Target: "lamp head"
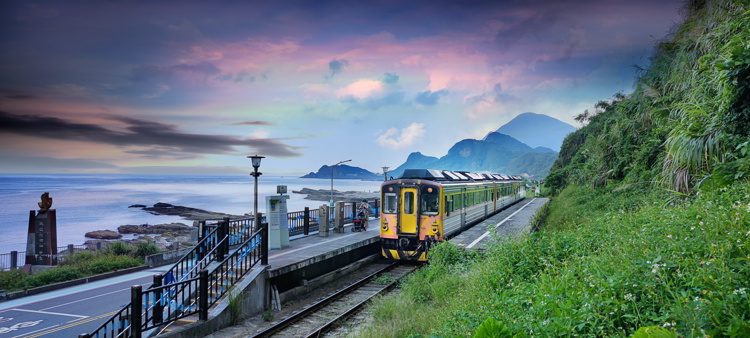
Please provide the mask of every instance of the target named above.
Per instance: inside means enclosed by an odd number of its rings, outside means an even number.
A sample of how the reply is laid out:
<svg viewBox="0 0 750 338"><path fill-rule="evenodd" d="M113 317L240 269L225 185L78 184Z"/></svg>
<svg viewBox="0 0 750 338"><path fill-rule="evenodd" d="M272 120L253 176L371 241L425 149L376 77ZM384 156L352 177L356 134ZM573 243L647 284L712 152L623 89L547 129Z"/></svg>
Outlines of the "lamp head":
<svg viewBox="0 0 750 338"><path fill-rule="evenodd" d="M252 165L255 169L259 168L261 162L261 158L262 159L266 157L262 156L255 154L257 155L251 156L246 156L251 159Z"/></svg>

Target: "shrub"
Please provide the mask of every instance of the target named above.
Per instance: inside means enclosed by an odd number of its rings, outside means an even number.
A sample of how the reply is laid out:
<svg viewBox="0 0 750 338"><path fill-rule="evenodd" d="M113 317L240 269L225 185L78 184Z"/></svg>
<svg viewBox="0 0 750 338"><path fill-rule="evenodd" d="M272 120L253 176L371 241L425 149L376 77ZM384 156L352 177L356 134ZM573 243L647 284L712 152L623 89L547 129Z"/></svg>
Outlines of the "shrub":
<svg viewBox="0 0 750 338"><path fill-rule="evenodd" d="M15 290L23 288L25 284L25 281L28 276L25 272L19 269L14 270L6 271L0 271L0 289L8 291L9 290Z"/></svg>
<svg viewBox="0 0 750 338"><path fill-rule="evenodd" d="M46 285L61 282L85 277L83 273L74 267L70 266L59 266L59 267L48 269L30 276L25 281L24 288L32 288Z"/></svg>
<svg viewBox="0 0 750 338"><path fill-rule="evenodd" d="M473 336L475 338L513 338L514 336L510 330L505 326L501 323L493 318L487 318L477 329Z"/></svg>
<svg viewBox="0 0 750 338"><path fill-rule="evenodd" d="M155 254L159 252L159 248L155 244L151 242L140 242L135 245L133 252L134 256L138 257L143 258L147 256Z"/></svg>
<svg viewBox="0 0 750 338"><path fill-rule="evenodd" d="M132 252L132 246L124 242L116 241L117 242L112 242L108 244L105 251L110 254L115 255L130 255Z"/></svg>

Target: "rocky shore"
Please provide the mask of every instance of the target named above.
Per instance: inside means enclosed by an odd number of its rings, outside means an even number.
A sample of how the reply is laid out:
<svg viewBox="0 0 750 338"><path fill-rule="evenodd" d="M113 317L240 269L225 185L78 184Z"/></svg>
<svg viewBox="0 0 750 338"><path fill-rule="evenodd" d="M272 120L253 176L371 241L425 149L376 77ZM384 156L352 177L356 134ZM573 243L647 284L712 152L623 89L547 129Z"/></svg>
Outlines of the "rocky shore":
<svg viewBox="0 0 750 338"><path fill-rule="evenodd" d="M85 237L90 239L83 243L90 247L96 247L98 243L105 244L114 241L120 241L134 244L145 241L155 243L160 250L174 250L194 245L198 235L198 228L181 223L169 223L165 224L156 224L124 225L118 226L117 231L109 230L96 230L85 233ZM140 204L132 205L128 208L138 208L155 215L163 215L178 216L193 221L199 221L212 219L233 218L240 218L241 216L170 204L159 202L150 207ZM123 234L133 238L123 239Z"/></svg>
<svg viewBox="0 0 750 338"><path fill-rule="evenodd" d="M164 215L179 216L186 219L194 220L220 219L225 217L236 218L241 217L241 216L209 211L201 209L169 204L169 203L158 202L151 207L147 207L143 205L131 205L130 208L139 208L154 215Z"/></svg>
<svg viewBox="0 0 750 338"><path fill-rule="evenodd" d="M333 192L333 198L335 201L354 202L362 201L363 199L372 200L379 198L379 192L347 191L342 192L335 190ZM302 190L296 191L291 191L294 193L307 195L305 199L317 201L329 201L331 197L331 190L317 189L303 188Z"/></svg>

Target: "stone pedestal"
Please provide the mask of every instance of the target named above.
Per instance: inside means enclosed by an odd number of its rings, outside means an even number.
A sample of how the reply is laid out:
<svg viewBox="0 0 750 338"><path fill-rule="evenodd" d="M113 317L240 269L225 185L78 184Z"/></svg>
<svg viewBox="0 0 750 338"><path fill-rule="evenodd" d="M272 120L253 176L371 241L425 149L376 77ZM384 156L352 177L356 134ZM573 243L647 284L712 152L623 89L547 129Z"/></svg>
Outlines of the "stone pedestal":
<svg viewBox="0 0 750 338"><path fill-rule="evenodd" d="M268 221L269 233L269 249L281 249L289 246L289 235L288 224L287 205L286 201L290 197L287 195L279 195L275 196L266 196L266 216Z"/></svg>
<svg viewBox="0 0 750 338"><path fill-rule="evenodd" d="M321 205L319 209L319 236L322 237L328 237L329 235L329 217L328 219L329 207L326 205Z"/></svg>
<svg viewBox="0 0 750 338"><path fill-rule="evenodd" d="M338 233L343 233L344 231L344 223L345 215L344 211L345 207L345 203L341 201L335 203L334 220L334 231Z"/></svg>

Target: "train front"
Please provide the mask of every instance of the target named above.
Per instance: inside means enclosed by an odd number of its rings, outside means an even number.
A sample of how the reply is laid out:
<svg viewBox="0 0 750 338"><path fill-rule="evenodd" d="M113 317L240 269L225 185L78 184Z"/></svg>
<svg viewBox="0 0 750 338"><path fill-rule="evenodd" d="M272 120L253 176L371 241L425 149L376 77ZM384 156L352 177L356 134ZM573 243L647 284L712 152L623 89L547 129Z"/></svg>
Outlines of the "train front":
<svg viewBox="0 0 750 338"><path fill-rule="evenodd" d="M388 259L417 261L427 261L427 252L432 245L443 239L442 203L443 199L441 185L433 181L408 179L398 179L384 182L381 188L381 204L380 226L381 254Z"/></svg>

